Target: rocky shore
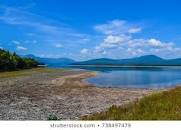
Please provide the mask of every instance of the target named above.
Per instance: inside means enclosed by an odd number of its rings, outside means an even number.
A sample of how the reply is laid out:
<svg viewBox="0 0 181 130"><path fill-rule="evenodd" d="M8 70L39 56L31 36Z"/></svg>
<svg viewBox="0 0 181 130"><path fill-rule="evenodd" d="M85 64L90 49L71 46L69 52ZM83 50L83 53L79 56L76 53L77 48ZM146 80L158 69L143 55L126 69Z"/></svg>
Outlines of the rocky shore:
<svg viewBox="0 0 181 130"><path fill-rule="evenodd" d="M82 116L102 111L108 108L113 105L122 105L139 99L140 98L153 92L153 90L141 89L129 89L107 88L99 88L90 84L84 82L81 80L94 75L96 73L87 71L77 70L68 70L66 71L53 71L48 73L44 72L39 72L24 76L0 78L0 119L3 120L47 120L49 116L54 115L59 119L68 120L78 120Z"/></svg>

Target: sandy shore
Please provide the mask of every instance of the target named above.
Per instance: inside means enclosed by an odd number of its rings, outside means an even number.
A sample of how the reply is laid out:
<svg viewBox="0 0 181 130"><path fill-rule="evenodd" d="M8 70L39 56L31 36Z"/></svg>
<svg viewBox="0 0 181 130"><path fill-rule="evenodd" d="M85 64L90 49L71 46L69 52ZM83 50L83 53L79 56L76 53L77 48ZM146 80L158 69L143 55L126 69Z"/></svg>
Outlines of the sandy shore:
<svg viewBox="0 0 181 130"><path fill-rule="evenodd" d="M3 120L47 120L50 115L56 115L59 119L74 120L78 120L82 116L102 111L108 108L113 105L122 105L127 103L138 99L153 92L153 90L141 89L129 89L107 88L99 88L81 81L81 80L96 74L94 72L80 71L69 70L69 71L45 73L36 73L29 75L19 77L7 78L0 78L0 119Z"/></svg>

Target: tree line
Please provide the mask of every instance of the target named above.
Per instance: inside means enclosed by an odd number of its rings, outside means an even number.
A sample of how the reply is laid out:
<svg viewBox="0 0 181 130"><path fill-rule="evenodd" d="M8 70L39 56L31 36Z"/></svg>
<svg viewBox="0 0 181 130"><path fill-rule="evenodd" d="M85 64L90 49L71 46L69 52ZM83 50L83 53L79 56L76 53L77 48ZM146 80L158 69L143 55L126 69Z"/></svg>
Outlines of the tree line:
<svg viewBox="0 0 181 130"><path fill-rule="evenodd" d="M0 71L10 71L22 69L26 69L31 68L38 67L39 63L35 60L31 58L23 58L19 56L14 52L15 53L9 53L11 52L1 49L0 50Z"/></svg>

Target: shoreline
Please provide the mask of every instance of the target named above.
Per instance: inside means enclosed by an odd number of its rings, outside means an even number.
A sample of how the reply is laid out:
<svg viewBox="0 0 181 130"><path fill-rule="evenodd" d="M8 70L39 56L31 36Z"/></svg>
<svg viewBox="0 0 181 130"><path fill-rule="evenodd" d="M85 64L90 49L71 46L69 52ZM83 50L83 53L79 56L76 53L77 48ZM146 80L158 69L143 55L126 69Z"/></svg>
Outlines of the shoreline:
<svg viewBox="0 0 181 130"><path fill-rule="evenodd" d="M123 87L119 86L121 87L115 87L111 86L109 87L97 86L88 82L89 81L84 81L88 78L93 77L97 75L97 72L93 71L86 71L82 74L78 74L69 76L65 76L60 78L58 78L54 80L53 81L55 84L56 80L60 80L62 82L58 82L60 86L60 83L62 86L66 79L67 80L72 80L70 79L74 78L79 82L81 83L79 84L82 84L86 86L99 88L104 89L116 89L131 90L167 90L167 88L160 88L162 89L156 88L138 88L134 87L136 88L132 87L134 88ZM167 87L170 88L174 88L172 87ZM78 71L80 70L76 70L74 71Z"/></svg>
<svg viewBox="0 0 181 130"><path fill-rule="evenodd" d="M112 68L116 67L114 68L120 68L118 67L123 68L128 68L126 67L131 68L152 68L167 67L173 68L176 67L181 67L181 65L68 65L66 66L75 67L101 67L99 68L104 67L108 67Z"/></svg>
<svg viewBox="0 0 181 130"><path fill-rule="evenodd" d="M115 103L111 102L113 103L107 107L104 108L100 110L92 112L88 114L84 114L82 115L78 118L76 119L81 119L82 116L92 115L92 114L103 111L107 110L110 107L114 105L119 106L125 105L138 100L146 96L148 96L156 92L160 92L170 90L168 89L157 89L139 88L127 88L109 87L97 87L97 86L90 83L83 81L87 78L94 76L96 76L97 72L91 71L87 72L83 72L83 74L78 74L70 76L66 76L62 78L58 78L52 81L56 84L63 85L67 86L66 82L70 82L70 81L75 84L77 84L82 88L91 88L93 90L108 91L112 92L111 91L118 93L123 93L121 94L129 93L133 93L134 96L136 96L128 101L123 100L122 103L117 104L115 101ZM59 80L63 81L63 83L58 82ZM57 80L57 83L55 83L55 80ZM138 94L143 93L140 95ZM122 95L121 97L123 97Z"/></svg>
<svg viewBox="0 0 181 130"><path fill-rule="evenodd" d="M25 76L16 77L10 79L6 78L0 79L1 84L0 85L0 119L3 120L47 120L50 115L55 115L58 119L67 120L79 120L83 116L88 115L106 110L113 105L117 105L119 106L138 100L143 97L153 93L156 90L136 89L131 89L109 88L102 88L83 82L85 78L96 75L96 73L94 72L78 70L58 71L52 71L44 73L43 70L40 72L34 72Z"/></svg>

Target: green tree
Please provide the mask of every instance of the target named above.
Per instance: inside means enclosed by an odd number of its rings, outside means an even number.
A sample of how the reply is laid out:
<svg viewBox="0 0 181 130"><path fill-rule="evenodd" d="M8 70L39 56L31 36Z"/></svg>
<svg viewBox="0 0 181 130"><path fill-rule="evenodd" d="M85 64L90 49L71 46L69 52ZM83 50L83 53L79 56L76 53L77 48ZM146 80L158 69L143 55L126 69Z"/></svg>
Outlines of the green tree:
<svg viewBox="0 0 181 130"><path fill-rule="evenodd" d="M0 71L10 71L19 69L23 69L37 67L39 63L35 60L31 58L23 58L19 56L15 53L12 54L8 51L6 51L2 49L0 49Z"/></svg>

